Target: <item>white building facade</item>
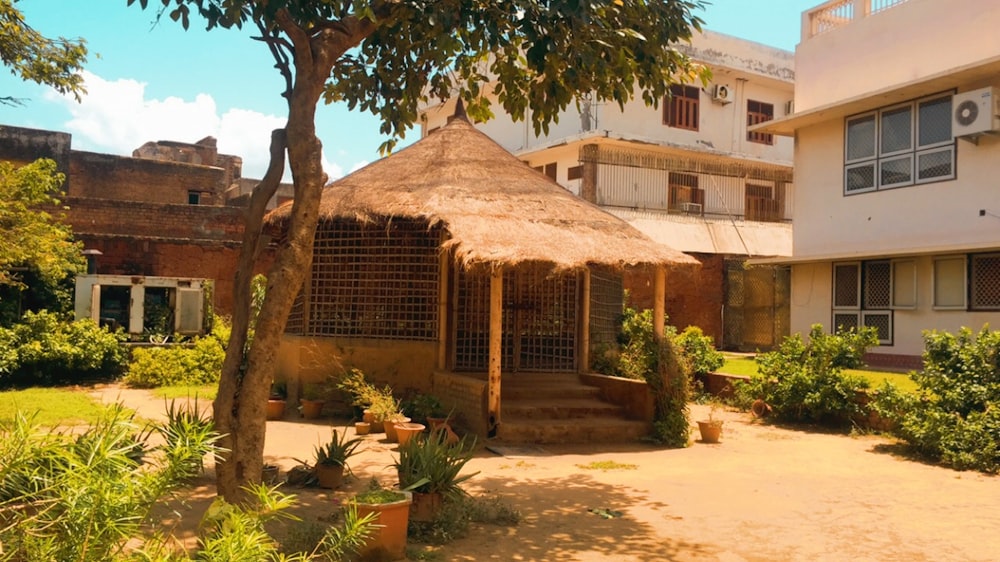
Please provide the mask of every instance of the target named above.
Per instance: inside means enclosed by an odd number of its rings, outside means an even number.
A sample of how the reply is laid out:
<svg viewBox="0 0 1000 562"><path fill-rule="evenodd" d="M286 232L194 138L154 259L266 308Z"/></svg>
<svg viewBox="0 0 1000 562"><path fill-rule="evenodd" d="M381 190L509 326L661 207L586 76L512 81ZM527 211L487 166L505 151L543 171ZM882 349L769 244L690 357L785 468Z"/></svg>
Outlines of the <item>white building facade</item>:
<svg viewBox="0 0 1000 562"><path fill-rule="evenodd" d="M529 165L546 174L568 190L631 223L653 239L697 257L705 265L698 271L668 271L666 303L670 323L679 326L698 325L728 348L765 349L788 333L787 268L744 269L743 262L749 257L791 255L791 226L795 199L791 163L793 147L792 138L748 132L751 125L782 117L792 110L794 70L791 52L708 31L677 47L713 71L710 84L676 85L656 109L637 99L620 108L615 103L597 103L585 98L562 113L546 135L535 135L529 118L516 121L506 114L476 126ZM423 135L432 134L453 112L454 102L422 108ZM652 301L652 283L641 273L625 276L634 304L643 307Z"/></svg>
<svg viewBox="0 0 1000 562"><path fill-rule="evenodd" d="M1000 325L1000 121L1000 4L975 0L840 0L825 3L803 14L802 37L794 58L797 75L793 115L756 128L755 132L794 136L797 197L794 203L794 234L792 266L791 331L804 332L817 322L829 330L839 327L876 326L881 344L869 357L871 364L907 368L920 367L924 329L956 331L965 325L977 331L986 323Z"/></svg>

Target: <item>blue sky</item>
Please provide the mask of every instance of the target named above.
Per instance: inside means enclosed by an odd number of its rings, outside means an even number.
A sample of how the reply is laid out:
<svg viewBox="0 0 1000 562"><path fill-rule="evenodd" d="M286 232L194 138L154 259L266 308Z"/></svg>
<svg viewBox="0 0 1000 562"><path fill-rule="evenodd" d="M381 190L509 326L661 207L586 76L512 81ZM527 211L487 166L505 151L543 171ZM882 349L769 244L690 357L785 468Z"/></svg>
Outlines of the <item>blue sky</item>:
<svg viewBox="0 0 1000 562"><path fill-rule="evenodd" d="M16 5L35 29L47 36L83 37L91 50L85 68L88 96L79 104L44 87L22 82L7 72L0 74L0 94L28 99L23 107L0 106L0 124L61 131L73 134L73 149L127 155L148 140L193 142L210 135L218 139L220 152L243 156L245 177L260 177L266 167L269 130L282 126L287 108L279 95L283 84L264 45L250 39L251 31L201 30L200 20L192 19L192 29L186 31L168 19L153 26L154 12L126 6L126 0L19 0ZM822 0L714 0L701 15L707 29L794 51L800 32L801 12L819 4ZM338 177L379 158L377 148L385 139L377 133L379 124L374 116L336 104L318 108L317 128L324 147L324 166L331 177ZM402 144L415 140L420 132L412 130Z"/></svg>

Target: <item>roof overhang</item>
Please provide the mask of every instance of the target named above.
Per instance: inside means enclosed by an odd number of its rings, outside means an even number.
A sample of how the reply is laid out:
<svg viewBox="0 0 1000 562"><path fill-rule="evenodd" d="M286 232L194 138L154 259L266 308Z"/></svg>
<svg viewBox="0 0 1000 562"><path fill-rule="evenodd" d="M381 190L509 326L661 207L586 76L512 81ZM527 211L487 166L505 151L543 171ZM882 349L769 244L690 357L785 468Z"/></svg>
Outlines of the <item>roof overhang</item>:
<svg viewBox="0 0 1000 562"><path fill-rule="evenodd" d="M924 77L829 104L798 112L782 118L769 121L748 129L754 132L793 136L796 130L824 122L849 116L955 88L957 85L981 81L994 80L1000 72L1000 55L988 59Z"/></svg>
<svg viewBox="0 0 1000 562"><path fill-rule="evenodd" d="M1000 250L1000 243L995 241L975 244L954 244L897 250L881 250L831 253L825 254L803 255L788 257L759 258L748 260L752 264L769 265L780 264L788 264L788 265L837 261L846 261L880 259L914 257L928 255L940 255L995 251Z"/></svg>

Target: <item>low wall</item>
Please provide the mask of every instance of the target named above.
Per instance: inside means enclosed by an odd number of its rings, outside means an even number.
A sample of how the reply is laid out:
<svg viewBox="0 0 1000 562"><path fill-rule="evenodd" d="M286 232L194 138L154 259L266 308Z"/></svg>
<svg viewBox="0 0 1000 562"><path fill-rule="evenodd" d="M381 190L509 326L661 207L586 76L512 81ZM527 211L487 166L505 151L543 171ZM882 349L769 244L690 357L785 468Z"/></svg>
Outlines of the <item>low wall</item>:
<svg viewBox="0 0 1000 562"><path fill-rule="evenodd" d="M452 411L457 426L466 432L475 434L481 438L485 438L488 432L487 417L487 381L472 377L446 372L434 372L433 377L433 393L442 403L445 408Z"/></svg>
<svg viewBox="0 0 1000 562"><path fill-rule="evenodd" d="M651 424L655 413L654 399L647 383L641 381L592 373L580 374L580 380L584 384L600 388L602 397L606 401L622 406L630 419L646 421Z"/></svg>
<svg viewBox="0 0 1000 562"><path fill-rule="evenodd" d="M723 398L730 398L734 396L736 381L749 381L751 377L744 375L737 375L718 373L713 373L715 372L696 375L696 379L702 383L706 393Z"/></svg>

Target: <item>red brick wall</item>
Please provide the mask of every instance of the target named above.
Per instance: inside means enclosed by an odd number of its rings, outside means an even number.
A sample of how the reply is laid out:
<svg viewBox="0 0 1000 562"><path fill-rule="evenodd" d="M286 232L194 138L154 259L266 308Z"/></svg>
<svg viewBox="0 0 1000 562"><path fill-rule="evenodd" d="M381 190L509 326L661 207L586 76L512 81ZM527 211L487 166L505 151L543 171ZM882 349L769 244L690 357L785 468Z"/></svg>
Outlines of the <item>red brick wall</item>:
<svg viewBox="0 0 1000 562"><path fill-rule="evenodd" d="M65 220L72 226L75 233L123 236L153 237L174 240L210 241L239 243L242 239L243 223L241 208L223 206L217 207L186 205L174 205L129 201L116 201L104 199L87 199L76 197L67 197L64 201L70 208L65 213Z"/></svg>
<svg viewBox="0 0 1000 562"><path fill-rule="evenodd" d="M72 196L127 201L140 201L184 205L188 204L188 191L202 191L201 205L224 205L223 195L228 186L225 182L227 173L221 168L77 151L71 151L70 158L68 194Z"/></svg>
<svg viewBox="0 0 1000 562"><path fill-rule="evenodd" d="M724 295L724 257L716 254L693 254L702 264L702 267L676 266L667 268L665 304L667 323L681 330L690 325L700 327L705 334L713 337L717 345L721 344L723 331L721 314ZM640 309L653 307L653 275L652 270L638 268L624 272L624 286L630 293L630 306Z"/></svg>

